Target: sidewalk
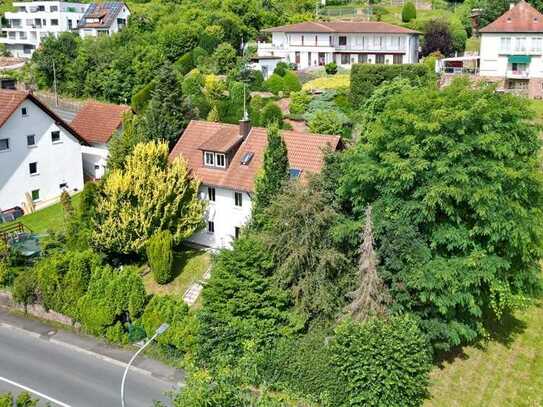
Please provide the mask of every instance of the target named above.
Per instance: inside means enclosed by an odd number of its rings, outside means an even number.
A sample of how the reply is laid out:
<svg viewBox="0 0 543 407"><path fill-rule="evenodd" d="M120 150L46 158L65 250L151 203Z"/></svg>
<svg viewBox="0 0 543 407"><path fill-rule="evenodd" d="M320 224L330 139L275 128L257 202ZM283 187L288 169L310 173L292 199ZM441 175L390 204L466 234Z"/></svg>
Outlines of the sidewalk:
<svg viewBox="0 0 543 407"><path fill-rule="evenodd" d="M128 350L107 343L101 339L86 335L73 333L68 331L59 330L55 328L37 320L21 317L10 313L8 309L0 306L0 325L14 329L25 331L26 334L63 346L74 351L90 354L97 358L108 362L114 364L125 367L135 351ZM140 372L140 373L152 376L162 380L174 383L180 383L184 382L184 371L167 366L155 360L141 356L136 359L131 368Z"/></svg>

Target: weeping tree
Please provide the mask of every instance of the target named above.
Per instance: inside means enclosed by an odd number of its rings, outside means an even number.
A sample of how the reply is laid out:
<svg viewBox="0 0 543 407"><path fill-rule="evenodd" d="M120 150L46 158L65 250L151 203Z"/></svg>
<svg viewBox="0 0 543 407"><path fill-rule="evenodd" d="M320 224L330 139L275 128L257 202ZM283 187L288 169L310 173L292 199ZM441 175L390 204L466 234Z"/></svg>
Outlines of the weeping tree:
<svg viewBox="0 0 543 407"><path fill-rule="evenodd" d="M352 319L362 321L371 316L382 316L387 314L387 306L391 301L387 288L377 271L378 259L374 250L373 226L372 215L372 209L369 205L366 210L366 215L365 224L362 233L362 243L360 249L360 255L358 265L358 287L347 295L352 300L347 306L345 310Z"/></svg>

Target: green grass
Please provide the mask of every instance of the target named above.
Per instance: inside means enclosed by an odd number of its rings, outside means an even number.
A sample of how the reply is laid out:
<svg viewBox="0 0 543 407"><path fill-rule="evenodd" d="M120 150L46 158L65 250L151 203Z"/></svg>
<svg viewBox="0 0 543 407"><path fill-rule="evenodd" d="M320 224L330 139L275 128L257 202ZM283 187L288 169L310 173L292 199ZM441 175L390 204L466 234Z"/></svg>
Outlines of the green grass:
<svg viewBox="0 0 543 407"><path fill-rule="evenodd" d="M46 233L48 230L59 231L63 226L64 220L62 207L60 202L30 214L24 216L16 220L15 222L21 222L35 233L40 234ZM72 204L76 209L79 204L80 198L80 194L72 196Z"/></svg>
<svg viewBox="0 0 543 407"><path fill-rule="evenodd" d="M465 347L461 353L434 370L432 374L431 399L425 403L425 407L457 406L462 407L519 406L534 407L543 405L543 303L523 311L506 321L504 329L495 333L491 339L482 346Z"/></svg>
<svg viewBox="0 0 543 407"><path fill-rule="evenodd" d="M182 251L175 254L174 263L175 276L173 281L168 284L162 285L156 283L151 272L144 276L144 284L147 292L158 295L163 295L167 294L176 295L183 295L191 284L200 280L208 269L211 259L209 253L205 251L191 248L186 248Z"/></svg>
<svg viewBox="0 0 543 407"><path fill-rule="evenodd" d="M536 113L536 121L541 124L543 124L543 100L532 100L530 101L532 110Z"/></svg>

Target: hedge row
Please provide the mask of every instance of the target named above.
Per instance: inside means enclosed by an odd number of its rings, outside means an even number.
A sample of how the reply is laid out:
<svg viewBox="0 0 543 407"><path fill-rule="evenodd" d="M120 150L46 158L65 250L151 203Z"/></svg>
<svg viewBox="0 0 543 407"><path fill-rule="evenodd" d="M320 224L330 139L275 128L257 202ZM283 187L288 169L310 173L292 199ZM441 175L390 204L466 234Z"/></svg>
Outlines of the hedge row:
<svg viewBox="0 0 543 407"><path fill-rule="evenodd" d="M430 76L427 66L420 64L389 65L375 64L354 64L351 70L351 99L354 106L359 107L372 95L375 89L384 82L399 77L405 78L414 84L419 84L428 80Z"/></svg>

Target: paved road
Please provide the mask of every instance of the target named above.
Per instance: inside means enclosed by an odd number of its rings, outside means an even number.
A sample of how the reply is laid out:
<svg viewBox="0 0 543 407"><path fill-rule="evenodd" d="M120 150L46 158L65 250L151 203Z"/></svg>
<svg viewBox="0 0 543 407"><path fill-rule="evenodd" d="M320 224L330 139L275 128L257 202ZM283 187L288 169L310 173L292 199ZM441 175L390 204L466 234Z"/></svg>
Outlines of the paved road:
<svg viewBox="0 0 543 407"><path fill-rule="evenodd" d="M65 404L56 404L65 407L111 407L120 406L120 385L123 371L122 367L100 359L91 355L85 354L8 327L0 326L0 393L8 391L15 393L22 391L15 386L5 382L8 380L33 389ZM133 371L128 374L126 389L126 407L151 407L154 400L168 401L164 393L175 388L174 384Z"/></svg>

